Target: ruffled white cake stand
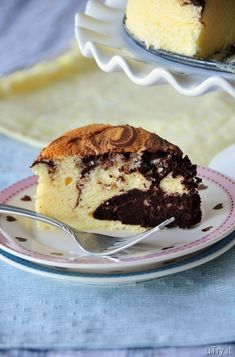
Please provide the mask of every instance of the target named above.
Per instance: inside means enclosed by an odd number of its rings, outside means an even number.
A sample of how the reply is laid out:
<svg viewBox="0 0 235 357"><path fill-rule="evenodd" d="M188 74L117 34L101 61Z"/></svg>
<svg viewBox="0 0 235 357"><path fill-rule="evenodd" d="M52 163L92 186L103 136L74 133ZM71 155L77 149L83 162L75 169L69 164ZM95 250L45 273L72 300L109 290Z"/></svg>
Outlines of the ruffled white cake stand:
<svg viewBox="0 0 235 357"><path fill-rule="evenodd" d="M100 0L89 0L84 13L77 13L75 23L75 32L79 47L83 55L87 57L93 57L98 65L105 72L122 71L135 83L139 85L145 86L165 84L169 84L181 94L191 96L199 96L211 91L219 89L223 90L235 98L235 73L230 73L221 68L211 70L192 65L185 64L160 57L145 50L132 41L127 35L124 30L122 22L125 12L126 0L108 0L104 3Z"/></svg>

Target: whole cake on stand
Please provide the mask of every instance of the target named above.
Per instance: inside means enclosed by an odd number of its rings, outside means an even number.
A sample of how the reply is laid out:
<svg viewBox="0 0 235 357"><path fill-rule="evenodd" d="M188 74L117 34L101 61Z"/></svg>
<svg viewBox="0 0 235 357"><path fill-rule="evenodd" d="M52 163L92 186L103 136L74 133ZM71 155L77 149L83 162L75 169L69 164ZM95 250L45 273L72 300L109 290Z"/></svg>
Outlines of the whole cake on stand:
<svg viewBox="0 0 235 357"><path fill-rule="evenodd" d="M235 0L134 0L128 0L126 12L125 23L126 27L131 34L148 48L160 49L188 56L196 56L202 58L209 58L217 52L226 50L231 46L235 44Z"/></svg>

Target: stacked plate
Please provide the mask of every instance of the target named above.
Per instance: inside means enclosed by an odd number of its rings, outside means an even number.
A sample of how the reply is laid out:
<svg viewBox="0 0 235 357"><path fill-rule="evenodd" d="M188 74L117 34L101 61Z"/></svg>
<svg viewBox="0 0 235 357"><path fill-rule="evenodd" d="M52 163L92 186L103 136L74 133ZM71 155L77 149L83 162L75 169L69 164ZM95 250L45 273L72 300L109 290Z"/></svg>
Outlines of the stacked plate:
<svg viewBox="0 0 235 357"><path fill-rule="evenodd" d="M17 217L2 215L0 219L0 259L5 262L17 268L33 273L53 278L80 283L100 284L127 283L148 280L179 272L205 263L221 255L233 246L235 242L233 232L235 228L235 181L211 169L199 167L198 174L203 181L200 187L200 192L202 200L203 219L199 225L187 230L176 228L166 229L160 232L155 236L129 249L109 258L96 258L84 255L73 241L62 232L40 229L33 221ZM36 177L30 177L13 185L0 193L0 202L23 207L34 210L34 198L37 181Z"/></svg>

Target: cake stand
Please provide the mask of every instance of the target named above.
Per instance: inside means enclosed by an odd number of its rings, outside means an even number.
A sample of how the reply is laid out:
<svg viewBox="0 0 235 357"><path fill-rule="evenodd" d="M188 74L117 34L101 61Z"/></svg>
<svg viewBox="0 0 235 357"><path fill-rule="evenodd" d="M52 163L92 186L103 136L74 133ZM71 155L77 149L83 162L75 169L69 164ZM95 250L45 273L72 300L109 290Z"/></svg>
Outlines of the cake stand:
<svg viewBox="0 0 235 357"><path fill-rule="evenodd" d="M139 85L145 86L165 84L169 84L181 94L191 96L199 96L211 91L219 89L223 90L235 98L235 71L231 70L234 66L221 66L221 62L215 63L214 68L210 69L200 61L200 67L196 61L192 61L189 65L182 61L170 60L149 52L139 46L130 39L126 33L123 26L123 19L125 12L126 0L106 0L104 4L101 0L89 0L84 13L77 13L75 20L75 32L79 47L84 56L94 58L98 66L105 72L123 71L128 76L130 80Z"/></svg>

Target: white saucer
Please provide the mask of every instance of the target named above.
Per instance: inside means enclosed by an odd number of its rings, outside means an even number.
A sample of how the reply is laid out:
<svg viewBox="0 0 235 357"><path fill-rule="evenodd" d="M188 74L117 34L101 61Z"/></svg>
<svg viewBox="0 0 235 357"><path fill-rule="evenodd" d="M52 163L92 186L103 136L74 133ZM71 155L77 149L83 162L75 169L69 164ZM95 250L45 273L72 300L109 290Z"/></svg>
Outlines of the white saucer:
<svg viewBox="0 0 235 357"><path fill-rule="evenodd" d="M68 268L72 270L79 270L80 272L113 273L118 271L120 273L148 269L156 264L185 256L199 251L217 242L233 231L235 227L235 182L220 174L207 168L198 167L198 174L203 180L204 188L201 192L203 216L201 223L191 229L185 230L177 228L166 229L147 239L143 242L111 258L97 258L86 256L81 252L76 243L63 233L58 231L43 230L39 228L29 220L25 220L18 217L13 218L5 215L0 216L0 228L2 232L0 236L0 248L10 254L29 261L53 267ZM0 193L0 202L34 209L34 199L37 177L32 177L19 182Z"/></svg>
<svg viewBox="0 0 235 357"><path fill-rule="evenodd" d="M134 83L145 86L156 85L167 83L176 89L181 94L192 96L198 96L217 89L222 89L235 98L235 74L221 71L211 70L205 67L198 68L195 64L188 65L183 61L170 60L149 52L143 49L132 41L127 35L123 28L122 22L125 12L126 0L107 0L104 5L100 0L89 0L85 12L76 15L75 26L75 32L79 47L84 56L94 58L101 69L106 72L123 71Z"/></svg>
<svg viewBox="0 0 235 357"><path fill-rule="evenodd" d="M226 252L233 247L235 243L234 234L232 234L221 241L199 253L175 263L167 263L166 266L162 265L158 267L144 271L129 273L103 274L88 274L77 272L72 272L65 269L53 268L44 266L27 261L11 255L5 252L0 250L0 260L16 268L27 272L46 277L79 284L100 284L104 285L117 284L127 284L150 280L178 273L204 264L218 257Z"/></svg>

